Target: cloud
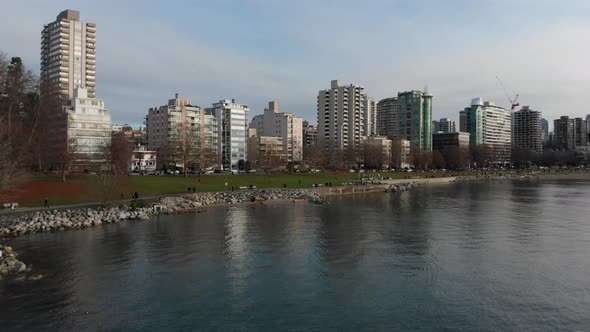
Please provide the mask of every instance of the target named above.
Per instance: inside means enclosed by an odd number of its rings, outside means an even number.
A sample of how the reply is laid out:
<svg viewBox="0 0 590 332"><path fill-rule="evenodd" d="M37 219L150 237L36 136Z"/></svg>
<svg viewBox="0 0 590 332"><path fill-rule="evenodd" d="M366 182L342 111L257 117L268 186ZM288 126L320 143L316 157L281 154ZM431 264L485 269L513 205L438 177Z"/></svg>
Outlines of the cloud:
<svg viewBox="0 0 590 332"><path fill-rule="evenodd" d="M234 98L250 106L252 115L261 112L269 100L280 99L282 108L314 122L317 91L329 87L331 78L362 85L375 100L391 96L402 90L429 88L434 95L434 118L447 117L458 119L458 112L476 95L507 106L508 101L495 77L500 76L508 87L519 92L521 104L529 104L542 112L549 120L564 114L581 116L587 112L583 92L590 90L590 71L586 70L590 47L586 42L590 27L582 13L590 6L584 2L568 2L556 8L553 2L459 1L441 3L434 1L373 1L359 2L313 1L281 2L260 0L241 3L228 1L188 3L182 1L164 5L149 1L103 2L41 1L11 2L9 12L28 12L25 16L7 15L0 23L1 49L10 55L20 55L30 67L38 70L40 32L44 23L50 22L64 7L81 10L82 20L97 23L97 92L111 110L114 121L141 124L148 108L163 104L177 92L199 105L206 106L222 98Z"/></svg>

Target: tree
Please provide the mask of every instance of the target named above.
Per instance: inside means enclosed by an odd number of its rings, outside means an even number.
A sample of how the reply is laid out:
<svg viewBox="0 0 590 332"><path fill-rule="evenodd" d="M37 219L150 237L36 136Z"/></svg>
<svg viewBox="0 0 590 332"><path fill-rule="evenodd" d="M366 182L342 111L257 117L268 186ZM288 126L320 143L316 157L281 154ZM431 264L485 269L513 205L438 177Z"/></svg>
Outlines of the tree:
<svg viewBox="0 0 590 332"><path fill-rule="evenodd" d="M68 176L72 173L74 164L81 161L81 157L78 153L78 148L77 143L75 139L67 139L66 142L60 150L57 155L57 166L60 172L62 182L66 182Z"/></svg>
<svg viewBox="0 0 590 332"><path fill-rule="evenodd" d="M111 163L112 173L120 175L126 174L129 170L133 153L134 147L133 143L129 141L124 132L116 132L111 136L110 149L109 154Z"/></svg>
<svg viewBox="0 0 590 332"><path fill-rule="evenodd" d="M490 164L495 160L493 149L490 145L484 144L478 145L471 145L470 150L471 160L475 167L479 168L488 166Z"/></svg>
<svg viewBox="0 0 590 332"><path fill-rule="evenodd" d="M355 147L351 146L348 146L338 152L339 157L337 160L335 165L333 165L336 169L340 169L348 171L349 170L357 167L358 165L357 154L358 156L358 151L355 151ZM363 151L360 148L359 151ZM362 154L359 155L362 156Z"/></svg>
<svg viewBox="0 0 590 332"><path fill-rule="evenodd" d="M245 160L241 159L238 162L238 170L242 170L241 171L245 170L245 162L246 164Z"/></svg>
<svg viewBox="0 0 590 332"><path fill-rule="evenodd" d="M325 152L325 151L321 146L316 143L311 145L304 146L304 150L303 154L304 162L307 166L312 168L324 170L328 166L329 160L329 156Z"/></svg>
<svg viewBox="0 0 590 332"><path fill-rule="evenodd" d="M157 168L160 170L165 171L169 169L172 162L170 147L168 144L161 144L157 150L156 152L157 160Z"/></svg>
<svg viewBox="0 0 590 332"><path fill-rule="evenodd" d="M429 169L432 163L432 154L427 152L425 152L418 146L411 146L410 151L410 156L411 162L416 168L421 169Z"/></svg>
<svg viewBox="0 0 590 332"><path fill-rule="evenodd" d="M442 152L442 154L446 162L446 167L449 169L462 169L468 167L469 163L469 147L446 146Z"/></svg>
<svg viewBox="0 0 590 332"><path fill-rule="evenodd" d="M15 149L12 145L9 139L10 133L8 124L8 120L4 117L0 115L0 151L3 151L0 154L0 192L8 190L25 181L28 177L28 173L21 163L22 163L22 159L20 149Z"/></svg>
<svg viewBox="0 0 590 332"><path fill-rule="evenodd" d="M376 142L374 143L365 143L363 149L363 160L365 167L372 169L376 169L381 170L385 162L387 162L384 157L382 146Z"/></svg>
<svg viewBox="0 0 590 332"><path fill-rule="evenodd" d="M442 153L438 150L434 150L432 153L432 166L438 169L441 169L447 167L447 163Z"/></svg>
<svg viewBox="0 0 590 332"><path fill-rule="evenodd" d="M199 170L202 171L212 167L218 167L221 163L220 157L214 148L200 145L197 161Z"/></svg>
<svg viewBox="0 0 590 332"><path fill-rule="evenodd" d="M122 198L124 192L130 188L130 177L121 175L121 169L114 160L116 158L115 153L120 153L123 151L117 150L123 147L116 145L111 142L106 142L100 146L97 153L94 158L95 162L91 166L94 174L93 179L93 186L89 187L93 194L96 195L101 204L106 206L116 200ZM125 171L127 170L129 164L126 164ZM127 143L133 144L126 139Z"/></svg>
<svg viewBox="0 0 590 332"><path fill-rule="evenodd" d="M199 146L200 138L195 127L190 126L186 123L179 123L174 126L172 130L172 138L170 142L171 154L176 163L181 163L184 177L188 177L188 168L193 165L198 159Z"/></svg>

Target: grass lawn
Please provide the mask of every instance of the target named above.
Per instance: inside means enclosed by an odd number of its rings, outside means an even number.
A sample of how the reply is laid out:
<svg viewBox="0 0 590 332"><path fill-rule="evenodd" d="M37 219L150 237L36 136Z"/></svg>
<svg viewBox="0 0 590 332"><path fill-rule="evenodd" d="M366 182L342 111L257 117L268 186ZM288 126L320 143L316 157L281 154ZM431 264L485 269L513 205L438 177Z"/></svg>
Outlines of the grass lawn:
<svg viewBox="0 0 590 332"><path fill-rule="evenodd" d="M369 176L375 176L379 173L318 173L314 174L278 174L274 175L248 174L230 175L232 174L196 175L191 175L187 177L179 176L126 176L120 178L120 185L112 195L113 198L131 198L132 192L138 192L141 197L187 192L188 187L196 187L197 192L206 192L231 190L232 186L236 189L242 186L252 185L259 189L268 188L281 188L285 185L290 188L309 188L316 184L324 184L330 182L335 186ZM52 206L59 205L93 202L99 201L98 187L94 176L83 176L73 177L64 183L56 176L40 176L28 182L9 192L1 193L0 198L0 203L9 202L17 202L22 206L34 207L43 205L43 201L46 196ZM436 177L441 176L482 174L479 172L441 173L388 173L382 172L381 175L395 179L418 176Z"/></svg>

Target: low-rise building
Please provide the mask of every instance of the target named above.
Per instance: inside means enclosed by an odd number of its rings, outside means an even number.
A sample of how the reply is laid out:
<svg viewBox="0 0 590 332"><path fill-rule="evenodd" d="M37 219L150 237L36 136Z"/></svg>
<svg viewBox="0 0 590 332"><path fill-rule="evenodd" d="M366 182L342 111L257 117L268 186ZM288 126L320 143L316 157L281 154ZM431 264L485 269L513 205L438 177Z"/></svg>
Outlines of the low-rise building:
<svg viewBox="0 0 590 332"><path fill-rule="evenodd" d="M368 136L364 141L365 144L364 149L364 158L365 166L371 168L389 168L392 161L392 157L393 141L384 136Z"/></svg>
<svg viewBox="0 0 590 332"><path fill-rule="evenodd" d="M150 173L156 171L157 163L157 152L148 150L142 145L138 145L132 153L132 156L130 164L130 171L137 173Z"/></svg>
<svg viewBox="0 0 590 332"><path fill-rule="evenodd" d="M93 165L100 162L104 162L104 157L105 148L110 144L111 132L111 117L102 100L88 97L88 90L84 88L76 88L70 106L64 107L67 114L67 147L68 153L71 157L71 165L79 169L88 169Z"/></svg>
<svg viewBox="0 0 590 332"><path fill-rule="evenodd" d="M255 135L250 137L249 136L248 159L256 168L269 169L284 168L286 166L287 156L283 148L283 140L277 136L257 136Z"/></svg>
<svg viewBox="0 0 590 332"><path fill-rule="evenodd" d="M389 166L391 167L400 169L412 167L410 155L411 151L411 145L409 140L401 139L392 139L392 164Z"/></svg>
<svg viewBox="0 0 590 332"><path fill-rule="evenodd" d="M464 148L469 148L470 140L470 134L463 132L452 132L448 133L444 132L433 133L433 151L443 151L449 147Z"/></svg>

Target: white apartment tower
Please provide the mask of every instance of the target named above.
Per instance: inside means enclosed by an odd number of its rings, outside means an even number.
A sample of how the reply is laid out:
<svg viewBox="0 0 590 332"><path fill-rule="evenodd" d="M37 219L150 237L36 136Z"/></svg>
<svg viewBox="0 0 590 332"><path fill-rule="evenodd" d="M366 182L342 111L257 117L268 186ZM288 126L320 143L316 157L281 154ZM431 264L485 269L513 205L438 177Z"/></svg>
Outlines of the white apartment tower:
<svg viewBox="0 0 590 332"><path fill-rule="evenodd" d="M365 127L364 131L366 136L377 136L377 107L376 103L373 98L367 97L364 104L365 110L364 121Z"/></svg>
<svg viewBox="0 0 590 332"><path fill-rule="evenodd" d="M473 98L470 106L460 112L460 131L470 133L470 145L474 146L485 145L492 147L495 153L495 163L508 163L511 159L512 135L512 116L510 111L496 105L490 101L484 101L480 98Z"/></svg>
<svg viewBox="0 0 590 332"><path fill-rule="evenodd" d="M258 115L253 118L250 124L250 128L256 129L257 136L272 136L281 138L282 148L289 162L294 161L298 162L303 160L303 119L295 116L290 113L280 112L279 101L271 101L262 115Z"/></svg>
<svg viewBox="0 0 590 332"><path fill-rule="evenodd" d="M367 96L362 86L352 85L345 86L341 81L333 80L329 89L319 91L317 102L318 142L326 151L330 156L331 161L335 162L339 154L353 148L355 152L360 148L362 140L366 135L365 130L365 119L367 100Z"/></svg>
<svg viewBox="0 0 590 332"><path fill-rule="evenodd" d="M46 83L52 83L61 100L65 103L74 97L75 88L85 88L89 98L95 98L95 67L96 63L95 44L96 25L92 23L84 23L80 21L80 12L73 10L64 10L57 17L55 21L45 25L42 32L41 51L41 80Z"/></svg>
<svg viewBox="0 0 590 332"><path fill-rule="evenodd" d="M103 100L89 97L88 92L85 88L76 88L72 99L69 106L64 107L67 114L67 137L68 149L75 158L73 164L79 168L92 165L93 163L104 160L103 149L110 143L111 135L111 117L109 112L105 107Z"/></svg>
<svg viewBox="0 0 590 332"><path fill-rule="evenodd" d="M230 100L221 100L206 110L211 112L217 119L219 137L218 142L218 149L221 154L221 159L224 170L238 170L238 164L239 160L247 160L248 132L248 115L249 109L247 105L237 103L234 98Z"/></svg>

